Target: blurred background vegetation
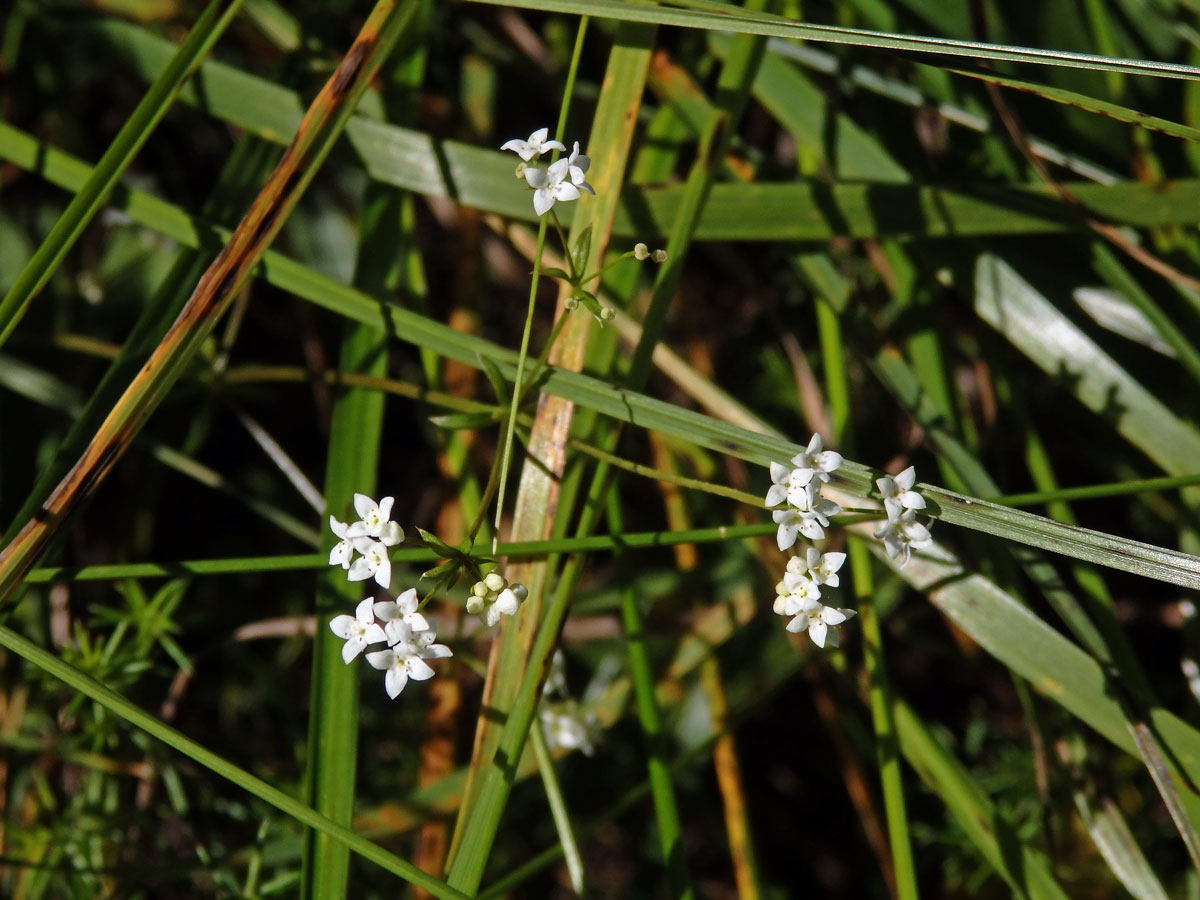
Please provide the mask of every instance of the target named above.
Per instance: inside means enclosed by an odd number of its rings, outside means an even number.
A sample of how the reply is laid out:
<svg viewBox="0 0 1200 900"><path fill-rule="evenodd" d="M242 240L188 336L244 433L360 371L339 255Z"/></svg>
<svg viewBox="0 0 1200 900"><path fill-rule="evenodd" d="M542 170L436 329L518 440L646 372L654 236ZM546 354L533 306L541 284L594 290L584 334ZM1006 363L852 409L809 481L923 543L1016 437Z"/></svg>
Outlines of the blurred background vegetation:
<svg viewBox="0 0 1200 900"><path fill-rule="evenodd" d="M931 55L850 36L846 44L762 38L724 156L710 163L712 189L686 249L647 395L801 444L816 430L853 460L983 498L1176 476L1157 488L1022 501L1039 515L1168 548L1197 551L1200 345L1200 80L1105 68L949 55L955 40L1183 65L1200 64L1200 6L1190 0L1049 0L1036 4L926 0L783 1L767 10L795 21L932 38ZM571 690L603 724L594 755L562 754L556 766L592 897L913 897L895 870L898 853L926 897L1200 897L1200 879L1185 846L1194 829L1200 686L1192 590L1125 571L1115 547L1105 569L939 522L933 535L985 582L949 599L872 556L868 594L881 621L887 679L866 677L861 619L843 630L843 650L822 654L769 612L782 565L766 510L628 474L613 489L625 533L765 523L757 537L596 554L589 562L561 636ZM499 145L556 119L580 16L467 2L424 2L368 88L348 128L271 247L301 265L302 291L275 260L245 287L126 455L53 545L19 594L0 611L4 623L250 773L298 797L307 796L313 641L329 615L313 615L337 388L328 381L361 319L327 287L336 282L508 349L519 345L530 276L534 212ZM371 10L364 3L248 1L147 139L115 189L0 346L0 525L11 540L154 347L223 241L209 226L235 227ZM11 652L0 651L0 894L16 897L296 896L306 849L302 825ZM61 214L204 8L195 2L15 0L0 13L0 291L8 293ZM388 703L375 672L352 671L360 691L353 827L403 858L443 865L415 836L446 839L462 797L492 635L460 631L463 586L434 605L456 663ZM378 429L377 491L397 497L395 518L459 541L502 438L496 426L449 429L434 419L456 408L410 395L421 388L492 405L497 399L476 365L397 327L377 364L393 387L362 437L367 469ZM715 105L728 110L720 72L736 37L713 29L664 25L645 31L653 49L629 154L611 250L664 245ZM515 784L482 882L519 897L573 896L540 778ZM683 432L626 428L620 458L763 495L767 459L721 452ZM606 277L604 299L629 315L589 335L585 372L620 382L656 271L629 263ZM587 145L613 51L629 34L583 0L590 21L563 139ZM641 614L665 732L648 743L631 696L621 592L632 592ZM647 781L647 753L670 763L687 873L665 867ZM876 749L902 752L907 849L890 847ZM1184 810L1178 828L1128 729L1165 756ZM396 876L353 856L348 881L357 897L394 896ZM533 325L535 353L553 324L554 289L544 283ZM596 417L583 401L572 434L596 443ZM427 560L397 563L399 586L414 585ZM571 454L567 479L585 478L591 459ZM176 562L230 559L223 573ZM203 224L197 250L181 214ZM350 496L326 498L344 519Z"/></svg>

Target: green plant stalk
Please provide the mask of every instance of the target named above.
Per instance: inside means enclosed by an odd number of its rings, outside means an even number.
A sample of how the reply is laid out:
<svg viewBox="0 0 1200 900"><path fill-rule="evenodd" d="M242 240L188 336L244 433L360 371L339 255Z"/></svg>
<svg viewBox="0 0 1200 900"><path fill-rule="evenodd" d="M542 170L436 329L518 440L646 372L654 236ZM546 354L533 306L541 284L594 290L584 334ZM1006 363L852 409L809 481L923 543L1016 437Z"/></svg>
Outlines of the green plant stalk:
<svg viewBox="0 0 1200 900"><path fill-rule="evenodd" d="M511 459L513 441L518 409L523 393L522 377L527 356L541 267L536 264L533 270L526 316L518 358L509 415L506 421L495 516L494 543L498 542L501 529L506 483ZM589 19L584 15L579 22L555 132L561 135L565 128L573 92L574 84ZM543 215L540 219L537 240L537 258L540 262L545 242L547 227L547 219ZM572 267L570 248L558 222L557 215L552 219L563 243L564 255ZM547 342L546 355L559 333L557 323L551 340Z"/></svg>
<svg viewBox="0 0 1200 900"><path fill-rule="evenodd" d="M0 347L4 344L23 316L29 304L50 279L70 249L117 184L119 179L169 108L183 85L192 75L238 12L243 0L212 0L197 21L168 64L154 81L92 171L90 176L58 219L0 303Z"/></svg>
<svg viewBox="0 0 1200 900"><path fill-rule="evenodd" d="M186 575L232 575L259 572L305 571L328 566L327 556L319 554L291 555L183 561L178 562L102 565L78 567L49 567L32 570L26 581L31 584L57 582L80 582ZM535 558L561 553L614 551L619 548L632 549L653 549L689 543L701 543L752 538L774 533L777 526L771 523L721 526L675 531L642 532L616 536L606 535L499 543L499 555L515 558ZM432 549L393 549L391 556L394 562L419 563L432 561L439 558ZM490 542L472 545L467 552L478 556L490 550Z"/></svg>
<svg viewBox="0 0 1200 900"><path fill-rule="evenodd" d="M554 646L569 597L556 593L547 609L549 575L559 563L556 555L543 562L515 567L530 592L521 613L503 625L492 651L491 672L484 688L484 702L499 713L502 723L479 719L466 796L458 818L448 880L473 891L478 887L512 783L511 768L521 755L533 715L545 663ZM595 196L585 195L576 204L572 235L579 242L588 233L586 257L601 260L612 228L636 117L630 113L641 100L653 42L653 29L622 25L615 35L588 145L594 171ZM530 456L542 461L541 466L528 461L524 467L512 525L514 536L537 536L564 531L571 517L553 512L563 503L573 503L578 478L569 467L561 485L548 473L565 468L565 443L574 407L560 398L548 398L539 408L530 439ZM555 351L559 365L568 370L581 368L591 322L589 316L572 316Z"/></svg>
<svg viewBox="0 0 1200 900"><path fill-rule="evenodd" d="M667 875L669 897L694 898L695 894L684 849L681 821L671 776L661 715L655 695L655 683L645 642L645 625L633 588L625 584L620 590L620 604L630 675L634 688L638 719L643 733L648 773L658 829L658 838ZM611 533L619 535L623 531L624 523L617 492L608 491L607 515Z"/></svg>
<svg viewBox="0 0 1200 900"><path fill-rule="evenodd" d="M864 662L869 681L870 706L875 735L876 763L879 771L898 899L909 900L919 897L904 793L902 772L890 702L890 690L884 661L882 632L872 597L871 561L869 551L859 542L852 542L848 548L855 594L859 605L859 621L863 638Z"/></svg>
<svg viewBox="0 0 1200 900"><path fill-rule="evenodd" d="M333 822L291 796L229 762L141 709L124 697L8 628L0 625L0 645L107 709L123 720L304 825L321 832L344 844L357 854L405 880L428 891L436 897L457 900L466 896L341 825Z"/></svg>
<svg viewBox="0 0 1200 900"><path fill-rule="evenodd" d="M585 896L586 886L584 866L575 833L548 746L540 723L534 723L529 732L529 741L533 749L557 833L573 891L580 897Z"/></svg>
<svg viewBox="0 0 1200 900"><path fill-rule="evenodd" d="M919 896L901 769L884 655L882 630L874 603L870 553L861 542L854 541L847 548L863 641L864 663L869 682L869 702L874 730L876 762L880 777L898 900L916 900ZM845 423L850 419L848 378L842 349L844 342L840 319L829 303L820 302L817 320L821 346L835 349L834 355L823 362L829 397L834 398L833 421ZM852 435L846 431L840 435L842 446L850 453L853 448Z"/></svg>
<svg viewBox="0 0 1200 900"><path fill-rule="evenodd" d="M325 570L318 582L315 606L318 626L314 642L306 776L309 804L334 821L349 827L353 815L357 765L359 666L345 664L341 657L342 640L325 625L334 614L349 613L363 596L362 584L347 581L341 566ZM328 445L325 484L328 511L341 520L355 491L373 496L382 438L385 394L355 387L341 392L335 398ZM404 196L394 188L369 185L367 191L353 283L362 290L383 295L396 287L401 279L398 265L412 237L404 222ZM309 831L305 838L300 897L338 900L346 895L349 861L348 849L318 832ZM360 323L347 323L338 369L383 378L387 371L387 341L385 332ZM328 553L337 538L324 526L321 550Z"/></svg>

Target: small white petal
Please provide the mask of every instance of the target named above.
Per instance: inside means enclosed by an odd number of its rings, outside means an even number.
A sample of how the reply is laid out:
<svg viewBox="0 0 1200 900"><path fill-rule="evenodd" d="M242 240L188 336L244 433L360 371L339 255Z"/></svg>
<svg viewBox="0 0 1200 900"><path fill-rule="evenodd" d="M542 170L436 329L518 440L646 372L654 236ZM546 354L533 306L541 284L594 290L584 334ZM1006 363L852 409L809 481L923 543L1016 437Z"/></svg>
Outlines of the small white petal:
<svg viewBox="0 0 1200 900"><path fill-rule="evenodd" d="M764 503L766 508L771 508L777 506L785 500L787 495L787 489L784 485L778 484L773 484L767 493Z"/></svg>
<svg viewBox="0 0 1200 900"><path fill-rule="evenodd" d="M527 167L522 173L529 186L535 189L541 189L548 186L550 180L546 170L536 167Z"/></svg>
<svg viewBox="0 0 1200 900"><path fill-rule="evenodd" d="M406 662L406 668L408 676L415 680L426 680L433 677L435 671L422 658L415 656L410 656Z"/></svg>
<svg viewBox="0 0 1200 900"><path fill-rule="evenodd" d="M395 699L401 692L406 685L408 680L408 673L402 667L390 667L385 674L385 689L391 699Z"/></svg>
<svg viewBox="0 0 1200 900"><path fill-rule="evenodd" d="M402 527L397 522L389 521L381 528L379 536L380 541L387 546L393 546L403 542L405 537Z"/></svg>
<svg viewBox="0 0 1200 900"><path fill-rule="evenodd" d="M377 509L377 505L374 500L367 496L359 493L354 493L354 506L361 519L367 519L370 514Z"/></svg>
<svg viewBox="0 0 1200 900"><path fill-rule="evenodd" d="M390 586L391 564L389 559L385 557L376 564L374 572L374 577L377 584L386 589Z"/></svg>
<svg viewBox="0 0 1200 900"><path fill-rule="evenodd" d="M915 482L915 466L910 466L894 477L895 484L903 491L907 491L911 489Z"/></svg>
<svg viewBox="0 0 1200 900"><path fill-rule="evenodd" d="M546 213L554 204L555 198L551 191L545 188L541 188L535 191L533 203L534 203L535 213L540 216Z"/></svg>
<svg viewBox="0 0 1200 900"><path fill-rule="evenodd" d="M828 632L828 627L824 621L816 620L811 623L808 629L809 636L818 647L824 648L826 636Z"/></svg>
<svg viewBox="0 0 1200 900"><path fill-rule="evenodd" d="M349 615L343 614L335 617L330 622L330 627L334 634L340 638L344 639L348 639L351 635L350 629L356 624L356 618Z"/></svg>
<svg viewBox="0 0 1200 900"><path fill-rule="evenodd" d="M372 577L373 573L366 557L359 557L350 568L347 575L349 581L360 581L368 579Z"/></svg>
<svg viewBox="0 0 1200 900"><path fill-rule="evenodd" d="M506 589L501 592L494 605L494 608L498 609L501 614L508 615L514 615L518 612L520 604L517 598L511 589Z"/></svg>

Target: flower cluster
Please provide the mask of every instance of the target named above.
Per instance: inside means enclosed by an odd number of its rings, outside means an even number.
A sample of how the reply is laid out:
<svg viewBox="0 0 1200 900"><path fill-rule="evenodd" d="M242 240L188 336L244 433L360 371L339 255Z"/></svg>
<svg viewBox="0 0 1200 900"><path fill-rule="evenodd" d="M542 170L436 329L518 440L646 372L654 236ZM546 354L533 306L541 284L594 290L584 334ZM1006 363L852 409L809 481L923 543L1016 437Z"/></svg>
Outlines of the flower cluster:
<svg viewBox="0 0 1200 900"><path fill-rule="evenodd" d="M876 484L883 498L887 520L880 529L874 532L875 537L883 540L888 557L893 559L903 555L904 561L902 565L908 562L913 549L919 550L933 545L928 526L917 521L917 510L925 509L926 501L913 487L915 483L915 468L910 466L896 476L885 476L877 480Z"/></svg>
<svg viewBox="0 0 1200 900"><path fill-rule="evenodd" d="M586 180L586 173L590 165L590 158L580 153L580 146L577 141L568 157L560 158L544 169L530 162L548 152L555 150L565 152L566 146L557 140L547 140L549 128L541 128L533 133L527 140L513 139L503 144L501 149L516 152L522 159L516 170L517 176L525 179L529 187L534 190L534 209L538 216L544 215L558 201L568 202L578 199L584 191L594 194L594 190Z"/></svg>
<svg viewBox="0 0 1200 900"><path fill-rule="evenodd" d="M492 627L499 622L501 615L515 615L528 593L526 586L516 583L510 584L499 572L491 572L480 581L475 583L466 603L467 612L478 616L487 627Z"/></svg>
<svg viewBox="0 0 1200 900"><path fill-rule="evenodd" d="M539 717L547 745L551 749L573 750L578 749L588 756L592 756L599 731L599 723L594 712L584 713L579 701L569 695L566 681L564 656L560 648L552 658L538 706Z"/></svg>
<svg viewBox="0 0 1200 900"><path fill-rule="evenodd" d="M823 539L831 517L842 512L839 505L820 495L821 487L830 481L831 475L843 462L841 454L823 449L820 435L814 434L806 449L791 459L791 467L772 462L770 468L772 484L765 498L765 507L770 508L785 504L783 508L774 510L772 516L777 525L777 542L781 551L790 551L800 536L814 541ZM823 553L815 547L807 546L803 556L790 557L783 579L777 585L773 609L777 614L792 617L786 629L795 633L805 631L818 647L839 645L839 633L837 627L855 615L854 610L831 607L821 602L821 586L836 588L839 584L838 571L846 559L845 553L834 552Z"/></svg>
<svg viewBox="0 0 1200 900"><path fill-rule="evenodd" d="M330 515L330 527L339 540L329 554L329 565L339 565L348 570L348 579L353 582L373 578L382 588L389 588L392 569L387 549L404 541L404 530L389 518L394 499L386 496L378 504L366 495L355 493L354 498L355 509L361 517L360 521L348 524L340 522ZM355 552L362 555L351 562Z"/></svg>
<svg viewBox="0 0 1200 900"><path fill-rule="evenodd" d="M348 664L370 644L387 643L387 648L366 654L366 660L374 668L385 671L385 688L390 698L397 697L410 679L425 680L432 677L435 672L425 660L449 657L453 653L446 645L436 643L436 628L419 612L415 589L408 589L393 601L377 601L370 598L364 599L357 607L354 616L340 615L331 620L330 627L334 634L346 641L342 650L343 661Z"/></svg>

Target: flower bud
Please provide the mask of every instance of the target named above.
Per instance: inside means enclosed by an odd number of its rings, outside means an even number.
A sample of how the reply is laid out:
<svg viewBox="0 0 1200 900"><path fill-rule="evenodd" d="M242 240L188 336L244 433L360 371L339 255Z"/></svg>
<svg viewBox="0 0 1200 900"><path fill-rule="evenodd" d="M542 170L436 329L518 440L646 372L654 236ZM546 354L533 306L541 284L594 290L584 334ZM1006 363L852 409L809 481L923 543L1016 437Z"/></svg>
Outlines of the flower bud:
<svg viewBox="0 0 1200 900"><path fill-rule="evenodd" d="M652 261L656 263L662 263L666 261L668 257L667 251L660 249L656 249L651 255Z"/></svg>
<svg viewBox="0 0 1200 900"><path fill-rule="evenodd" d="M497 593L503 590L507 585L505 578L496 572L492 572L486 576L483 583L488 591Z"/></svg>
<svg viewBox="0 0 1200 900"><path fill-rule="evenodd" d="M515 583L511 585L511 590L520 602L524 602L528 595L528 589L523 584Z"/></svg>
<svg viewBox="0 0 1200 900"><path fill-rule="evenodd" d="M651 255L648 246L644 243L638 242L635 246L633 252L635 258L640 261L646 259Z"/></svg>
<svg viewBox="0 0 1200 900"><path fill-rule="evenodd" d="M608 307L601 308L600 316L601 320L608 321L614 318L615 312L612 308Z"/></svg>
<svg viewBox="0 0 1200 900"><path fill-rule="evenodd" d="M481 598L486 596L488 592L488 589L486 585L483 581L479 581L474 584L472 591L473 595Z"/></svg>
<svg viewBox="0 0 1200 900"><path fill-rule="evenodd" d="M575 310L578 306L578 300L574 297L567 297L563 303L564 309L569 310Z"/></svg>

